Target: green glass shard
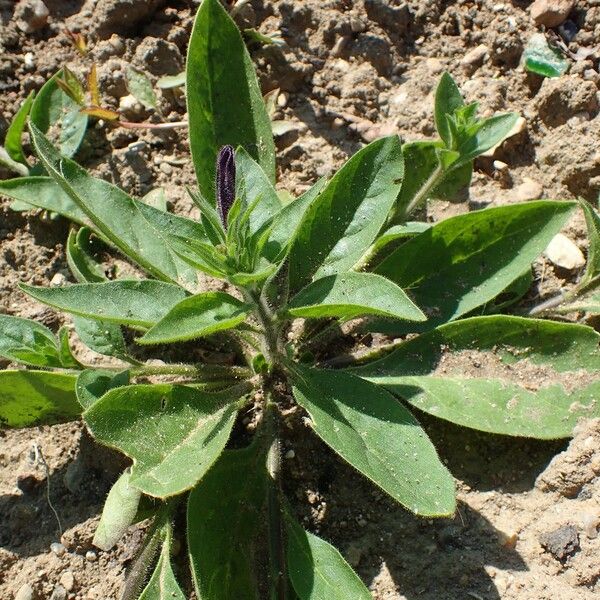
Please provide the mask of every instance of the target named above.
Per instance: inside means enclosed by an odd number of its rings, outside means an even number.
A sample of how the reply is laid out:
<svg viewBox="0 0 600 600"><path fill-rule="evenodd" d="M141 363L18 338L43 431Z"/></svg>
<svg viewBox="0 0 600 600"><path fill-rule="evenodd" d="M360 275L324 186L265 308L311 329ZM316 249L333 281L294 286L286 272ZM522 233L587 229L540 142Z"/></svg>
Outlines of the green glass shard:
<svg viewBox="0 0 600 600"><path fill-rule="evenodd" d="M533 35L530 39L523 53L523 63L526 70L547 77L557 77L566 73L569 67L569 62L559 50L550 46L544 34L539 33Z"/></svg>

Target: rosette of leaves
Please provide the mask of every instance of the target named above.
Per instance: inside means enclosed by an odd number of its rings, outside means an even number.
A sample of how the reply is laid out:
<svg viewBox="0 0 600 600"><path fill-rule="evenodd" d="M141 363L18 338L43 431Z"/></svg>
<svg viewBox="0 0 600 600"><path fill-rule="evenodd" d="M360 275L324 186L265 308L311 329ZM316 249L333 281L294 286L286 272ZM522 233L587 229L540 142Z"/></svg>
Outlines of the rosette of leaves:
<svg viewBox="0 0 600 600"><path fill-rule="evenodd" d="M8 315L1 318L0 355L22 366L0 371L0 418L6 427L24 427L82 418L95 439L127 455L132 461L108 495L94 543L103 550L112 547L136 519L150 519L147 536L124 591L123 598L163 599L187 597L184 559L173 560L173 540L183 536L196 597L211 600L275 598L318 600L370 598L368 589L332 544L301 527L282 491L281 447L296 415L303 415L310 429L342 459L408 510L427 518L455 513L455 482L417 418L423 412L480 431L542 439L568 437L579 418L600 415L599 334L584 325L498 314L515 303L530 286L532 264L578 206L570 202L538 201L476 211L432 224L406 221L427 198L450 195L469 181L474 157L500 142L514 124L515 114L477 119L475 105L465 105L451 77L445 74L436 94L435 115L440 140L403 145L397 135L378 140L357 151L331 178L319 181L300 197L284 204L275 187L275 152L269 121L250 58L238 29L217 0L204 0L198 11L186 61L190 144L198 185L191 193L199 211L197 220L175 215L136 199L111 184L95 178L59 151L33 122L29 124L33 145L47 175L1 182L2 193L65 215L80 227L69 236L66 255L76 283L54 288L20 286L35 299L72 316L75 333L86 346L107 357L107 365L84 366L72 353L65 330L57 336L40 324ZM149 276L144 279L108 279L93 257L94 242L120 252ZM392 333L392 342L356 359L342 341L329 344L341 327ZM208 275L221 281L220 291L207 291L199 284ZM204 358L181 363L169 359L181 343L183 355ZM141 361L140 347L166 359L161 363ZM177 515L185 509L186 529L179 532ZM597 259L585 285L597 280ZM254 426L246 430L240 421L249 416Z"/></svg>

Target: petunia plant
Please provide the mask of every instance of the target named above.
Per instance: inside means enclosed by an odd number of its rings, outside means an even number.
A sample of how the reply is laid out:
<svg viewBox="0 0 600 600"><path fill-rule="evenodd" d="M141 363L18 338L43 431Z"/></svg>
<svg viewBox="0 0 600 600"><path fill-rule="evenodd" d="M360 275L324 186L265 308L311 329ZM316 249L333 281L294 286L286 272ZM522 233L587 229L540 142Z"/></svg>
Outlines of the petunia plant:
<svg viewBox="0 0 600 600"><path fill-rule="evenodd" d="M469 183L475 158L504 139L516 121L514 113L478 118L476 104L466 104L450 75L443 75L434 100L438 141L403 143L397 135L378 140L360 149L329 179L322 179L292 202L275 187L276 165L271 126L249 54L238 30L218 0L201 2L188 49L186 83L191 154L198 183L190 192L198 218L179 217L90 175L50 142L32 119L28 127L42 174L0 182L1 194L64 216L75 223L65 248L74 283L51 288L20 285L31 298L72 316L72 327L56 334L40 324L13 316L0 316L0 355L18 366L0 372L0 418L4 427L30 427L82 418L93 437L132 460L110 491L93 543L108 551L134 522L148 519L147 535L124 589L123 598L182 599L193 593L202 600L264 599L339 600L371 598L369 590L335 548L296 521L297 505L282 494L287 470L280 457L290 428L304 422L301 435L316 435L341 458L405 508L422 517L451 516L456 506L454 481L417 418L422 412L483 432L543 439L569 437L578 418L600 416L599 334L581 324L499 313L525 306L518 302L531 286L532 264L579 206L575 202L539 201L474 211L433 224L409 220L430 198L449 198ZM144 277L109 279L95 257L98 245L127 257ZM593 230L585 286L588 291L599 283L599 216L588 205L586 214ZM386 344L356 352L353 334L367 331L388 333ZM173 556L174 539L184 538L191 579L184 572L186 560ZM106 358L88 366L79 355L80 343Z"/></svg>

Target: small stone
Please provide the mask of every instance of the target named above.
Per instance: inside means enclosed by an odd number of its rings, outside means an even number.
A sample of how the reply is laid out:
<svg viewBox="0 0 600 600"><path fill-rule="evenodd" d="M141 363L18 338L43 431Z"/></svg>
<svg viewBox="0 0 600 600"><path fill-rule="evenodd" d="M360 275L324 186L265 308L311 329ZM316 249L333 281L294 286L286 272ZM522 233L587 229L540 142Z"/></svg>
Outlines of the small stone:
<svg viewBox="0 0 600 600"><path fill-rule="evenodd" d="M133 95L127 95L123 96L119 99L119 111L129 118L135 117L139 117L143 116L144 112L144 108Z"/></svg>
<svg viewBox="0 0 600 600"><path fill-rule="evenodd" d="M16 7L14 13L14 17L18 28L24 33L29 34L41 29L47 24L49 13L48 9L42 0L21 0Z"/></svg>
<svg viewBox="0 0 600 600"><path fill-rule="evenodd" d="M94 562L97 560L97 556L96 552L92 551L93 550L88 550L85 555L86 560L90 562Z"/></svg>
<svg viewBox="0 0 600 600"><path fill-rule="evenodd" d="M515 189L514 194L515 199L521 202L531 200L538 199L542 196L543 190L541 184L529 178L524 178L522 183Z"/></svg>
<svg viewBox="0 0 600 600"><path fill-rule="evenodd" d="M567 525L550 532L542 534L539 539L542 547L558 560L562 562L579 550L580 546L579 539L576 528L572 525Z"/></svg>
<svg viewBox="0 0 600 600"><path fill-rule="evenodd" d="M356 17L351 17L350 22L350 26L353 33L361 33L365 31L366 31L367 27L365 23L360 19Z"/></svg>
<svg viewBox="0 0 600 600"><path fill-rule="evenodd" d="M335 131L340 129L344 126L345 122L342 118L338 117L334 118L331 124L331 129Z"/></svg>
<svg viewBox="0 0 600 600"><path fill-rule="evenodd" d="M362 550L357 544L352 544L346 549L345 556L348 562L352 567L356 568L359 564L362 557Z"/></svg>
<svg viewBox="0 0 600 600"><path fill-rule="evenodd" d="M334 57L338 57L342 55L344 51L350 40L350 37L346 36L340 36L336 41L331 51L331 55Z"/></svg>
<svg viewBox="0 0 600 600"><path fill-rule="evenodd" d="M60 584L64 587L67 592L72 592L75 587L75 579L74 575L72 571L65 571L61 576L60 580Z"/></svg>
<svg viewBox="0 0 600 600"><path fill-rule="evenodd" d="M50 549L56 556L61 556L65 554L66 550L65 546L62 543L54 542L50 544Z"/></svg>
<svg viewBox="0 0 600 600"><path fill-rule="evenodd" d="M67 598L67 592L65 588L61 585L59 584L54 587L52 594L50 597L50 600L66 600Z"/></svg>
<svg viewBox="0 0 600 600"><path fill-rule="evenodd" d="M560 232L551 240L543 254L555 265L563 269L572 270L580 268L585 265L585 257L577 245L569 238Z"/></svg>
<svg viewBox="0 0 600 600"><path fill-rule="evenodd" d="M508 170L508 164L502 161L498 160L493 160L493 168L499 171L504 171Z"/></svg>
<svg viewBox="0 0 600 600"><path fill-rule="evenodd" d="M113 48L116 54L121 55L125 50L125 45L122 39L117 34L113 34L108 41Z"/></svg>
<svg viewBox="0 0 600 600"><path fill-rule="evenodd" d="M32 587L29 583L22 585L14 596L14 600L33 600L34 596L34 591Z"/></svg>
<svg viewBox="0 0 600 600"><path fill-rule="evenodd" d="M66 283L66 279L65 275L59 272L57 272L52 278L50 282L50 285L54 287L59 287L65 284Z"/></svg>
<svg viewBox="0 0 600 600"><path fill-rule="evenodd" d="M555 27L561 24L567 17L575 4L574 0L535 0L529 7L531 16L537 25L542 25L548 27Z"/></svg>
<svg viewBox="0 0 600 600"><path fill-rule="evenodd" d="M287 451L285 455L285 458L289 460L294 459L296 455L295 456L295 451L292 449L291 449Z"/></svg>
<svg viewBox="0 0 600 600"><path fill-rule="evenodd" d="M357 518L357 523L359 526L360 527L365 527L368 523L368 522L363 516L359 516L358 520Z"/></svg>
<svg viewBox="0 0 600 600"><path fill-rule="evenodd" d="M508 549L513 549L516 547L518 539L518 533L515 531L504 531L500 530L497 534L500 544L504 547Z"/></svg>
<svg viewBox="0 0 600 600"><path fill-rule="evenodd" d="M600 513L596 512L597 513L585 513L581 515L580 521L582 530L585 534L588 539L594 539L598 537L598 527L600 524Z"/></svg>
<svg viewBox="0 0 600 600"><path fill-rule="evenodd" d="M29 70L34 68L36 63L35 62L35 58L33 53L31 52L27 52L24 56L24 64L25 68Z"/></svg>
<svg viewBox="0 0 600 600"><path fill-rule="evenodd" d="M171 175L173 171L172 167L169 164L165 162L161 162L159 167L162 172L167 175Z"/></svg>
<svg viewBox="0 0 600 600"><path fill-rule="evenodd" d="M482 65L486 57L490 53L488 48L485 44L480 44L465 54L461 60L461 64L466 72L473 72Z"/></svg>

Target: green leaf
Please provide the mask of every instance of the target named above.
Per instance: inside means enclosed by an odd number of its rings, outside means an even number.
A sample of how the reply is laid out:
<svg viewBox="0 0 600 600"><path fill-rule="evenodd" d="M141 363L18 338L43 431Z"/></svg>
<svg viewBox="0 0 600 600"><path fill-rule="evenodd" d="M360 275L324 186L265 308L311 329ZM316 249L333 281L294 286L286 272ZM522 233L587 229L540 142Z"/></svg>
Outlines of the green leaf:
<svg viewBox="0 0 600 600"><path fill-rule="evenodd" d="M90 255L90 240L91 230L85 226L76 231L72 229L69 234L67 241L67 246L66 250L67 262L73 275L78 282L97 283L103 282L107 280L102 268Z"/></svg>
<svg viewBox="0 0 600 600"><path fill-rule="evenodd" d="M194 268L214 277L224 279L230 270L225 260L225 256L209 243L182 237L177 237L173 236L169 243L174 252L183 260Z"/></svg>
<svg viewBox="0 0 600 600"><path fill-rule="evenodd" d="M439 459L434 447L424 431L406 408L385 390L346 372L319 370L298 365L290 366L294 395L297 401L310 415L315 432L338 454L397 501L415 513L424 516L452 515L455 509L455 492L453 478Z"/></svg>
<svg viewBox="0 0 600 600"><path fill-rule="evenodd" d="M22 370L2 370L0 374L0 426L16 428L29 427L59 423L77 419L81 413L81 408L75 394L75 385L76 377L72 375L44 371Z"/></svg>
<svg viewBox="0 0 600 600"><path fill-rule="evenodd" d="M126 70L127 87L130 94L147 109L157 110L158 105L158 101L151 82L147 75L143 71L130 66Z"/></svg>
<svg viewBox="0 0 600 600"><path fill-rule="evenodd" d="M0 356L12 361L43 367L62 367L57 340L53 333L46 327L32 320L6 315L0 315Z"/></svg>
<svg viewBox="0 0 600 600"><path fill-rule="evenodd" d="M375 270L409 291L412 299L430 317L427 326L431 327L457 318L492 300L524 273L566 222L575 205L567 202L540 201L482 210L440 221L425 232L411 239L391 253Z"/></svg>
<svg viewBox="0 0 600 600"><path fill-rule="evenodd" d="M597 375L600 370L600 335L590 328L571 324L506 316L490 316L467 319L449 324L402 344L388 356L352 371L372 382L385 387L421 410L463 426L499 434L550 439L570 436L577 419L600 417L600 380Z"/></svg>
<svg viewBox="0 0 600 600"><path fill-rule="evenodd" d="M92 319L142 327L151 327L165 316L172 307L187 296L186 290L171 284L150 280L118 280L104 283L78 284L53 288L37 287L20 284L21 289L38 301L63 311Z"/></svg>
<svg viewBox="0 0 600 600"><path fill-rule="evenodd" d="M365 315L376 315L414 321L423 321L427 318L412 302L400 287L383 277L368 273L347 272L343 274L324 277L313 282L298 293L289 304L289 312L294 316L309 318L334 317L346 320Z"/></svg>
<svg viewBox="0 0 600 600"><path fill-rule="evenodd" d="M0 194L28 205L30 209L38 208L57 213L76 223L83 225L89 223L86 215L61 189L51 177L33 176L31 177L22 177L0 181Z"/></svg>
<svg viewBox="0 0 600 600"><path fill-rule="evenodd" d="M159 279L180 283L196 282L195 272L171 250L168 240L177 224L184 226L189 230L204 234L201 225L184 218L170 215L129 197L126 193L106 181L92 177L81 167L73 161L61 156L40 131L35 126L30 125L31 134L37 153L47 170L64 191L84 213L102 235L149 273ZM186 235L185 231L178 231L179 235Z"/></svg>
<svg viewBox="0 0 600 600"><path fill-rule="evenodd" d="M93 369L86 369L81 372L77 378L76 385L76 393L78 401L84 409L88 408L103 396L107 392L111 389L129 385L130 379L130 374L128 370L117 372L105 371L101 371Z"/></svg>
<svg viewBox="0 0 600 600"><path fill-rule="evenodd" d="M111 356L125 360L129 359L126 345L121 328L117 323L85 318L74 315L72 318L76 332L82 342L90 349L100 354L107 356Z"/></svg>
<svg viewBox="0 0 600 600"><path fill-rule="evenodd" d="M167 209L167 204L168 200L165 188L160 187L153 189L149 192L142 198L142 202L164 213L168 212Z"/></svg>
<svg viewBox="0 0 600 600"><path fill-rule="evenodd" d="M275 181L275 152L270 123L264 104L252 62L238 28L218 0L205 0L201 5L196 17L188 49L186 86L190 129L189 133L192 156L201 193L207 198L214 198L215 164L217 154L222 145L242 146L260 165L271 181Z"/></svg>
<svg viewBox="0 0 600 600"><path fill-rule="evenodd" d="M600 314L600 292L582 295L578 297L572 302L562 305L553 310L555 312L561 314L573 312L585 312L593 314Z"/></svg>
<svg viewBox="0 0 600 600"><path fill-rule="evenodd" d="M236 167L236 196L248 207L253 206L253 210L249 216L250 235L258 234L281 209L281 202L274 187L260 166L241 146L236 151L235 159Z"/></svg>
<svg viewBox="0 0 600 600"><path fill-rule="evenodd" d="M335 547L313 534L304 530L295 520L288 516L286 520L288 573L294 589L300 600L373 600L370 592Z"/></svg>
<svg viewBox="0 0 600 600"><path fill-rule="evenodd" d="M79 147L86 131L88 120L88 116L80 111L80 107L78 103L67 95L58 85L56 81L62 76L62 71L58 71L51 79L47 81L38 93L33 102L30 113L30 123L42 132L48 134L64 156L69 157L73 156Z"/></svg>
<svg viewBox="0 0 600 600"><path fill-rule="evenodd" d="M204 475L221 453L229 437L236 415L236 403L224 394L209 394L188 386L169 384L148 384L122 387L110 390L84 413L84 418L91 432L97 440L122 452L133 459L130 483L148 495L163 498L181 493L193 487Z"/></svg>
<svg viewBox="0 0 600 600"><path fill-rule="evenodd" d="M437 130L441 138L449 148L451 145L451 137L446 118L446 114L453 114L456 109L465 105L462 96L458 87L451 76L448 72L444 72L436 89L434 111L435 121Z"/></svg>
<svg viewBox="0 0 600 600"><path fill-rule="evenodd" d="M600 275L600 216L593 207L584 201L581 201L580 204L583 210L586 221L589 244L586 269L581 281L580 286L587 285L591 280Z"/></svg>
<svg viewBox="0 0 600 600"><path fill-rule="evenodd" d="M141 491L130 484L131 472L128 467L112 487L106 499L100 521L96 530L92 543L101 550L108 551L120 540L134 520L136 516L141 497Z"/></svg>
<svg viewBox="0 0 600 600"><path fill-rule="evenodd" d="M355 265L374 240L384 223L399 191L403 170L401 143L397 135L372 142L353 156L337 173L306 211L289 253L290 290L297 291L314 279L347 271Z"/></svg>
<svg viewBox="0 0 600 600"><path fill-rule="evenodd" d="M377 253L386 246L394 242L413 237L427 230L432 226L430 223L418 222L407 222L399 225L395 225L384 231L374 242L371 249L374 256Z"/></svg>
<svg viewBox="0 0 600 600"><path fill-rule="evenodd" d="M307 209L322 191L325 187L327 182L326 178L322 176L312 187L299 197L285 205L274 217L268 240L263 249L263 255L272 262L277 262L282 259L285 253L290 246L291 242L295 237L301 222Z"/></svg>
<svg viewBox="0 0 600 600"><path fill-rule="evenodd" d="M185 71L174 75L170 75L164 76L158 79L157 83L157 87L161 89L169 89L177 87L184 86L186 82L186 75Z"/></svg>
<svg viewBox="0 0 600 600"><path fill-rule="evenodd" d="M267 476L265 466L265 453L252 446L243 450L225 451L199 485L193 489L189 496L187 512L188 545L194 582L198 597L204 600L261 600L257 583L258 566L261 562L259 552L264 551L260 538L264 514Z"/></svg>
<svg viewBox="0 0 600 600"><path fill-rule="evenodd" d="M0 146L0 165L5 167L14 173L20 176L24 177L28 176L29 172L29 167L19 162L13 160L9 155L3 146ZM27 210L30 208L25 206L24 208L22 204L12 203L18 206L12 210Z"/></svg>
<svg viewBox="0 0 600 600"><path fill-rule="evenodd" d="M9 156L15 161L28 165L22 149L22 136L26 123L34 98L35 93L32 90L23 102L14 117L7 131L4 143L4 147Z"/></svg>
<svg viewBox="0 0 600 600"><path fill-rule="evenodd" d="M235 327L246 319L251 307L228 294L224 292L207 292L184 299L176 305L155 325L142 337L136 341L141 344L150 344L169 343L194 339Z"/></svg>
<svg viewBox="0 0 600 600"><path fill-rule="evenodd" d="M184 595L177 581L172 567L170 558L172 541L169 536L164 541L159 559L152 576L147 586L139 597L139 600L186 600Z"/></svg>
<svg viewBox="0 0 600 600"><path fill-rule="evenodd" d="M59 355L62 367L67 368L80 369L84 368L76 358L72 351L70 344L69 331L66 326L62 326L59 330L58 334L59 346Z"/></svg>

